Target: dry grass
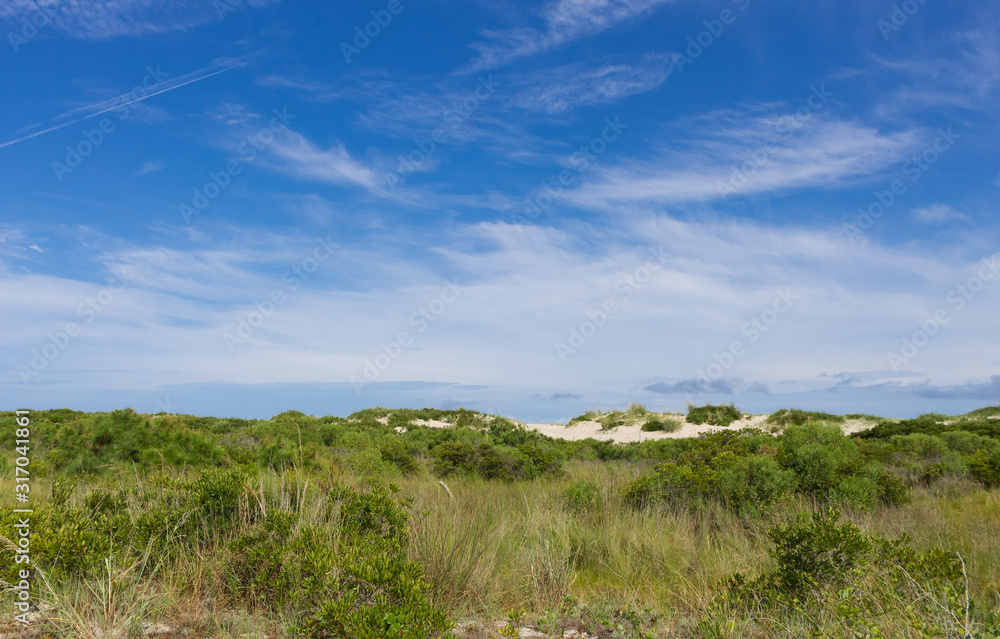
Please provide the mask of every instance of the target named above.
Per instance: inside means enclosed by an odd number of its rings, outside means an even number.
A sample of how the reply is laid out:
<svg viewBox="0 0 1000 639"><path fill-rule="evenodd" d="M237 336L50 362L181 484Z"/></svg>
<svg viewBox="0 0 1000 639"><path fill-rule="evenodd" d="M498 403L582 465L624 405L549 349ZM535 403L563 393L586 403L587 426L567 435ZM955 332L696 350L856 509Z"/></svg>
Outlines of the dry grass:
<svg viewBox="0 0 1000 639"><path fill-rule="evenodd" d="M565 478L508 484L461 479L449 480L451 498L432 476L421 475L398 479L404 495L414 496L410 555L424 567L434 603L446 607L455 618L504 619L511 610L522 608L537 616L561 606L568 597L581 605L607 608L655 609L670 614L671 623L686 623L704 613L714 596L712 587L735 570L752 575L769 566L766 523L741 520L720 506L708 504L698 510L630 509L622 503L623 488L643 471L633 464L570 462ZM88 584L47 584L42 600L53 607L48 624L58 636L101 637L140 637L144 624L160 623L217 638L282 634L286 619L266 619L252 611L239 609L221 593L219 574L226 539L218 539L213 546L183 556L166 572L160 558L144 556L141 561L124 564L109 556L99 578ZM891 537L906 532L919 550L935 545L961 552L969 576L968 594L983 608L999 608L1000 556L995 547L1000 525L1000 490L986 491L967 481L944 479L930 488L916 488L911 503L901 507L847 515L865 531ZM328 525L334 517L324 496L333 485L361 486L363 480L330 467L324 472L260 473L242 498L240 531L270 507L299 511L301 524ZM724 608L708 620L719 636L777 636L798 632L792 619L726 619ZM579 514L565 507L563 493L572 480L594 481L602 499L596 509ZM128 505L134 519L143 509L143 495L159 489L131 473L120 473L108 481L138 488ZM887 609L885 636L908 636L903 620ZM938 624L956 637L962 622L943 615ZM786 512L814 507L802 499ZM0 492L10 494L9 485L0 480ZM829 618L830 629L842 622ZM80 490L72 502L82 502Z"/></svg>

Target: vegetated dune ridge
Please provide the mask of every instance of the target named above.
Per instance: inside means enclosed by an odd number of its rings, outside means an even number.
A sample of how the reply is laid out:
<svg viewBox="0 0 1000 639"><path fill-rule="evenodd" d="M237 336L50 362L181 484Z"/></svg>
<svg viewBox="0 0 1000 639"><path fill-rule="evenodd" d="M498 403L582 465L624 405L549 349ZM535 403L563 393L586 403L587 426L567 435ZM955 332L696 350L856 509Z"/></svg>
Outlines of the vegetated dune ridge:
<svg viewBox="0 0 1000 639"><path fill-rule="evenodd" d="M926 414L912 420L782 409L766 417L747 415L732 405L689 406L688 414L649 411L636 402L624 410L591 410L563 424L524 424L471 410L368 408L349 415L314 417L292 409L263 420L138 413L130 409L91 414L65 409L32 411L32 561L45 568L50 586L28 637L204 637L208 639L420 639L575 638L877 636L864 630L878 623L880 636L1000 638L1000 565L995 532L1000 526L1000 406L953 416ZM20 514L12 512L17 450L0 456L1 537L17 539ZM128 596L110 604L99 584L109 582ZM15 584L17 566L9 561L0 579ZM0 412L0 425L14 430L15 414ZM17 627L0 617L0 639Z"/></svg>
<svg viewBox="0 0 1000 639"><path fill-rule="evenodd" d="M706 424L695 424L688 422L680 415L675 415L676 421L681 422L681 427L672 432L657 431L647 432L641 430L641 424L623 425L606 431L598 421L581 421L566 425L555 423L517 423L530 430L536 431L548 437L570 441L577 441L592 438L597 440L621 443L629 443L668 438L675 439L696 437L703 433L709 433L724 430L738 430L744 428L755 428L767 431L766 421L769 415L745 415L740 419L725 427ZM841 426L843 433L849 435L870 428L874 423L863 419L847 419ZM412 423L435 428L441 428L454 426L448 422L432 420L416 420Z"/></svg>

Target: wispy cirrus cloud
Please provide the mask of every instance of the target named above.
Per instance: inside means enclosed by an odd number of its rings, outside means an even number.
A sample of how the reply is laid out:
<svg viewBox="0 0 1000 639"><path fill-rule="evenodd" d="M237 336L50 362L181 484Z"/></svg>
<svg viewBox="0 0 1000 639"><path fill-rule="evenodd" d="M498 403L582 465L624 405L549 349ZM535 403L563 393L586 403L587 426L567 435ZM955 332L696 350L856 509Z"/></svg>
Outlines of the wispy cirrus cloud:
<svg viewBox="0 0 1000 639"><path fill-rule="evenodd" d="M465 66L463 71L473 72L500 67L514 60L544 52L585 36L595 34L647 13L660 5L674 0L552 0L541 9L541 16L545 24L543 29L523 28L500 30L485 30L480 33L486 40L469 45L478 52L478 57Z"/></svg>
<svg viewBox="0 0 1000 639"><path fill-rule="evenodd" d="M911 210L911 215L918 221L930 224L943 224L947 222L959 220L969 220L967 216L955 210L951 205L938 203Z"/></svg>
<svg viewBox="0 0 1000 639"><path fill-rule="evenodd" d="M173 0L168 3L157 0L90 0L86 2L77 2L26 0L6 0L0 7L0 18L18 26L22 19L31 17L46 9L53 13L52 28L72 38L87 40L102 40L122 36L136 37L154 33L188 30L221 19L229 11L220 12L214 4L197 0ZM250 7L258 8L279 0L245 0ZM231 5L225 4L225 9L231 9Z"/></svg>
<svg viewBox="0 0 1000 639"><path fill-rule="evenodd" d="M519 90L515 103L526 110L550 113L560 113L572 110L578 106L589 106L612 103L630 96L650 91L660 86L672 72L674 65L674 55L666 53L651 53L636 59L611 59L595 64L591 62L566 65L521 76L518 82Z"/></svg>
<svg viewBox="0 0 1000 639"><path fill-rule="evenodd" d="M879 112L884 116L894 116L900 112L907 112L953 108L994 113L997 94L1000 84L1000 28L986 26L996 22L996 16L985 20L982 28L954 33L948 32L937 37L942 42L934 48L933 53L922 51L904 58L873 57L876 63L885 70L901 74L910 80L894 93L892 98L879 105Z"/></svg>
<svg viewBox="0 0 1000 639"><path fill-rule="evenodd" d="M597 169L591 182L567 196L582 206L604 206L618 202L678 203L715 200L731 194L749 195L809 187L830 188L855 179L868 179L902 159L919 144L922 134L914 130L883 132L856 122L814 115L811 121L789 135L780 132L795 128L788 117L779 115L774 105L741 110L722 111L679 122L672 126L670 144L662 143L660 152L647 159L629 161L616 166ZM749 161L751 169L742 168Z"/></svg>
<svg viewBox="0 0 1000 639"><path fill-rule="evenodd" d="M162 171L165 167L164 163L158 160L144 161L135 175L145 175Z"/></svg>
<svg viewBox="0 0 1000 639"><path fill-rule="evenodd" d="M272 143L268 163L274 168L302 179L314 180L339 185L356 185L378 194L382 194L383 190L377 182L376 174L373 169L354 159L343 145L338 143L327 149L321 149L299 133L291 132Z"/></svg>

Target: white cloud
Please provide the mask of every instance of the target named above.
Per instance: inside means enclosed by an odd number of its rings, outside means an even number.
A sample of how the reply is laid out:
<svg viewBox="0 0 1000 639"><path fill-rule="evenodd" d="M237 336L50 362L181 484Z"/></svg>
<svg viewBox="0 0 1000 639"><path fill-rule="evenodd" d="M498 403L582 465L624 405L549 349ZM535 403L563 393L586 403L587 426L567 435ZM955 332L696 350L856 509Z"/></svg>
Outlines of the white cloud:
<svg viewBox="0 0 1000 639"><path fill-rule="evenodd" d="M382 188L377 182L373 170L353 158L342 144L338 143L327 150L320 149L299 133L290 132L273 143L269 149L279 160L271 162L274 168L302 179L316 180L333 184L351 184L362 187L374 193L382 193Z"/></svg>
<svg viewBox="0 0 1000 639"><path fill-rule="evenodd" d="M1000 29L995 28L995 17L991 17L984 22L992 26L975 30L960 32L945 31L935 42L933 53L921 52L900 59L872 57L883 68L910 76L890 99L880 105L880 112L885 116L895 117L899 111L918 110L930 110L937 112L944 108L956 108L980 111L992 115L995 111L997 91L1000 86Z"/></svg>
<svg viewBox="0 0 1000 639"><path fill-rule="evenodd" d="M552 49L584 36L595 34L647 13L656 7L672 0L552 0L540 10L545 24L545 29L520 28L494 31L486 30L481 33L487 40L469 45L478 52L478 57L464 69L471 72L502 66L516 59L529 56Z"/></svg>
<svg viewBox="0 0 1000 639"><path fill-rule="evenodd" d="M717 112L703 117L678 122L672 129L668 148L647 159L613 163L614 150L610 145L586 185L566 197L583 206L604 206L622 202L677 203L714 200L724 196L770 193L805 187L835 187L851 180L869 178L904 158L906 153L917 146L921 136L915 131L883 133L873 128L814 114L810 121L796 130L791 118L752 110ZM622 136L644 136L646 132L628 130Z"/></svg>
<svg viewBox="0 0 1000 639"><path fill-rule="evenodd" d="M968 220L967 216L956 211L951 205L938 203L915 209L911 211L912 216L918 221L931 224L943 224L950 221L957 220Z"/></svg>
<svg viewBox="0 0 1000 639"><path fill-rule="evenodd" d="M382 375L379 381L433 381L547 387L554 381L579 393L695 376L736 340L747 350L725 375L751 384L811 380L817 388L831 386L830 371L886 371L888 353L947 302L943 293L977 273L981 259L959 244L926 257L870 244L862 250L850 245L838 229L782 228L736 220L682 222L656 213L624 218L617 227L564 230L485 223L457 228L443 236L384 235L374 249L359 241L346 242L296 291L283 285L282 274L311 254L315 239L248 232L201 251L183 252L156 247L137 247L105 254L108 268L132 267L137 278L52 367L51 375L122 390L167 383L345 382L404 330L415 340ZM8 330L0 334L0 350L12 354L12 365L21 363L66 321L79 321L75 308L102 285L57 277L7 274L0 278L0 295L9 302L0 315ZM1000 310L1000 297L983 293L971 300L899 374L935 371L935 384L995 375L1000 349L981 342ZM228 354L221 336L277 289L287 295L284 302L234 355ZM619 307L567 362L561 362L554 348L611 299ZM743 330L744 324L772 307L778 290L790 290L799 300L754 342ZM447 281L455 281L462 291L422 332L410 317L439 299ZM659 269L641 271L661 244L668 259ZM401 248L415 245L440 257L435 261Z"/></svg>
<svg viewBox="0 0 1000 639"><path fill-rule="evenodd" d="M521 84L527 85L516 98L517 105L528 110L552 113L559 113L572 110L575 106L587 106L612 103L629 96L650 91L661 85L673 69L673 57L669 54L649 54L635 61L610 61L596 65L592 63L577 63L522 76Z"/></svg>
<svg viewBox="0 0 1000 639"><path fill-rule="evenodd" d="M139 169L136 173L136 175L144 175L161 171L165 168L164 162L157 160L153 160L151 161L144 161Z"/></svg>
<svg viewBox="0 0 1000 639"><path fill-rule="evenodd" d="M18 28L23 18L31 19L34 15L48 16L43 9L56 10L56 16L51 19L53 28L71 37L88 40L101 40L121 36L139 37L148 34L190 29L205 24L218 21L227 14L220 15L213 4L196 0L173 0L168 3L157 0L90 0L83 2L24 0L6 0L0 7L0 18L8 21ZM249 6L259 8L281 0L246 0Z"/></svg>

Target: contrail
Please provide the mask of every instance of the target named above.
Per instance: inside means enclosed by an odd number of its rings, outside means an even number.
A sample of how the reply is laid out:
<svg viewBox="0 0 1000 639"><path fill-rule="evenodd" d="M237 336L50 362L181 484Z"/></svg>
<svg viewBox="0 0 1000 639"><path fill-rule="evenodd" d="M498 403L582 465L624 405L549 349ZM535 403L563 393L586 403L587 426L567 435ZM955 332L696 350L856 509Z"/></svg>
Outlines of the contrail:
<svg viewBox="0 0 1000 639"><path fill-rule="evenodd" d="M1 149L15 144L71 125L97 116L112 110L117 109L184 86L245 65L245 61L216 71L211 72L180 83L175 84L124 103L116 103L111 106L90 114L65 123L61 124L0 144ZM131 94L123 94L122 96L101 102L98 106L124 98ZM176 79L176 82L202 70L199 70Z"/></svg>

